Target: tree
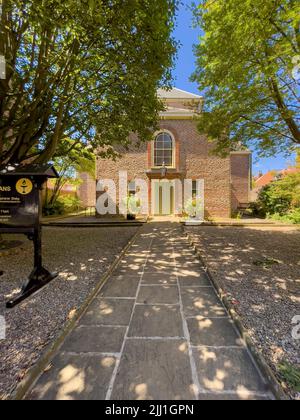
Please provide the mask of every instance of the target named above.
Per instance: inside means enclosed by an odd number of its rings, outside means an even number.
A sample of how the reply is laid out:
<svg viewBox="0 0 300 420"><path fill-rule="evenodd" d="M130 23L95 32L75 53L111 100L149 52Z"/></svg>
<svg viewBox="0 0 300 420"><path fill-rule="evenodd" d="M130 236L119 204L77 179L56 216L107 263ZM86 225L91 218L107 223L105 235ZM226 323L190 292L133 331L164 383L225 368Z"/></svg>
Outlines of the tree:
<svg viewBox="0 0 300 420"><path fill-rule="evenodd" d="M78 145L90 145L95 149L101 148L105 156L112 156L114 143L128 144L128 134L134 131L142 141L150 139L151 131L157 124L159 111L163 108L156 94L158 87L169 87L171 79L171 71L176 44L171 35L174 25L177 0L76 0L2 0L2 10L0 32L0 54L6 57L6 79L0 81L0 164L14 164L28 161L38 163L46 162L54 156L62 156ZM69 150L65 150L66 139L71 139Z"/></svg>
<svg viewBox="0 0 300 420"><path fill-rule="evenodd" d="M299 65L300 61L300 2L296 0L201 0L199 5L193 8L198 23L204 32L199 44L195 48L197 59L197 67L192 79L198 82L200 89L205 92L206 100L205 111L200 118L199 129L217 142L216 151L222 153L240 146L255 146L262 154L267 155L279 151L290 152L295 146L300 144L300 99L299 95L300 81Z"/></svg>

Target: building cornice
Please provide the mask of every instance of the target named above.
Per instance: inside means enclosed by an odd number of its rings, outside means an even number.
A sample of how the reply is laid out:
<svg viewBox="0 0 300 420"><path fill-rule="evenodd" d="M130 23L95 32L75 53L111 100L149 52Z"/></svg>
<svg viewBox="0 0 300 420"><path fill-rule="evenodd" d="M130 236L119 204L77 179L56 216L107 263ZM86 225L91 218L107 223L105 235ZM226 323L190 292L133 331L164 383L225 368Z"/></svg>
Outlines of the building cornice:
<svg viewBox="0 0 300 420"><path fill-rule="evenodd" d="M203 96L199 95L180 89L174 87L173 89L169 90L162 89L158 89L158 95L161 99L173 101L185 101L189 100L200 101L204 99Z"/></svg>

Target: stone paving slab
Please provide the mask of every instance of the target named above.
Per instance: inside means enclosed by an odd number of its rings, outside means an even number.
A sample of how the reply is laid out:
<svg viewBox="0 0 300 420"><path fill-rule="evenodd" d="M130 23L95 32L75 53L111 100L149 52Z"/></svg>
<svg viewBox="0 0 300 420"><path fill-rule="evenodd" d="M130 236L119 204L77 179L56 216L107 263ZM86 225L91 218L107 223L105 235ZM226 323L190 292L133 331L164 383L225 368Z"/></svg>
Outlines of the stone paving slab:
<svg viewBox="0 0 300 420"><path fill-rule="evenodd" d="M150 284L157 285L161 284L166 285L166 284L171 285L177 285L177 278L176 276L168 275L164 275L156 273L145 273L142 277L142 284Z"/></svg>
<svg viewBox="0 0 300 420"><path fill-rule="evenodd" d="M179 292L177 286L163 286L157 285L159 286L142 286L138 296L137 303L146 304L179 304Z"/></svg>
<svg viewBox="0 0 300 420"><path fill-rule="evenodd" d="M175 258L170 257L168 258L166 258L163 260L156 259L150 258L147 260L146 267L156 267L164 269L165 268L169 269L171 267L176 267L176 263L174 259Z"/></svg>
<svg viewBox="0 0 300 420"><path fill-rule="evenodd" d="M143 243L141 244L136 243L132 245L131 250L132 253L136 253L138 252L139 254L143 253L147 253L149 248L150 244ZM130 255L129 253L128 255Z"/></svg>
<svg viewBox="0 0 300 420"><path fill-rule="evenodd" d="M112 299L95 299L93 303L90 306L87 312L81 320L81 324L86 325L110 325L127 326L129 323L132 311L134 304L134 300Z"/></svg>
<svg viewBox="0 0 300 420"><path fill-rule="evenodd" d="M270 395L267 391L261 378L233 324L215 292L212 284L189 244L182 236L181 228L176 224L154 223L143 226L139 237L129 250L67 339L53 362L53 367L45 372L35 386L32 395L33 399L76 399L152 400L253 400L268 399Z"/></svg>
<svg viewBox="0 0 300 420"><path fill-rule="evenodd" d="M175 250L174 248L173 255L173 256L176 260L181 259L185 261L186 261L186 257L187 258L194 261L196 257L196 255L194 251L183 251Z"/></svg>
<svg viewBox="0 0 300 420"><path fill-rule="evenodd" d="M126 257L120 261L120 265L128 265L133 264L137 265L142 266L146 263L148 256L148 254L144 254L146 255L136 255L132 256L126 255Z"/></svg>
<svg viewBox="0 0 300 420"><path fill-rule="evenodd" d="M194 277L199 278L200 273L204 271L200 265L199 266L193 267L184 267L180 266L180 270L178 270L178 276L182 278Z"/></svg>
<svg viewBox="0 0 300 420"><path fill-rule="evenodd" d="M164 267L152 266L150 265L145 267L144 274L150 273L155 274L159 274L163 276L176 276L177 274L177 270L175 266L173 268L172 266L168 267Z"/></svg>
<svg viewBox="0 0 300 420"><path fill-rule="evenodd" d="M158 242L153 243L151 247L151 251L155 252L154 253L158 251L167 252L173 252L174 248L173 244L169 243L168 244L165 240L160 243Z"/></svg>
<svg viewBox="0 0 300 420"><path fill-rule="evenodd" d="M140 280L140 276L118 276L116 277L112 277L108 283L104 286L99 295L99 296L104 297L126 297L133 298L136 296L138 287Z"/></svg>
<svg viewBox="0 0 300 420"><path fill-rule="evenodd" d="M197 273L204 271L201 264L192 262L191 263L187 263L179 260L176 260L176 265L179 269L180 267L180 273L184 272L182 271L184 270L188 272L192 272L192 276L194 272ZM181 274L182 276L185 274Z"/></svg>
<svg viewBox="0 0 300 420"><path fill-rule="evenodd" d="M169 255L170 257L171 255L173 256L174 251L172 246L163 247L163 246L161 247L152 247L151 250L151 256L159 258L164 255L165 256Z"/></svg>
<svg viewBox="0 0 300 420"><path fill-rule="evenodd" d="M181 289L184 314L188 317L200 316L211 317L224 317L228 314L215 293L213 288L202 288L190 287Z"/></svg>
<svg viewBox="0 0 300 420"><path fill-rule="evenodd" d="M150 263L152 264L148 264L145 266L144 273L159 273L163 275L171 275L176 276L177 272L177 270L175 264L173 266L166 264L165 265L161 264L156 264Z"/></svg>
<svg viewBox="0 0 300 420"><path fill-rule="evenodd" d="M120 265L116 270L114 273L115 276L126 275L132 275L141 276L143 273L143 267L141 266L134 266Z"/></svg>
<svg viewBox="0 0 300 420"><path fill-rule="evenodd" d="M108 356L100 356L66 355L61 354L55 358L50 369L42 375L30 396L29 399L40 400L105 400L110 381L116 364L116 358Z"/></svg>
<svg viewBox="0 0 300 420"><path fill-rule="evenodd" d="M178 267L177 275L179 279L185 279L192 278L199 279L199 278L202 274L204 270L199 267L197 270L181 270L178 264L177 268Z"/></svg>
<svg viewBox="0 0 300 420"><path fill-rule="evenodd" d="M181 287L193 287L204 286L208 286L212 287L212 285L204 270L199 270L198 275L196 276L184 276L178 275L178 280Z"/></svg>
<svg viewBox="0 0 300 420"><path fill-rule="evenodd" d="M182 337L184 336L182 320L180 315L179 306L175 306L167 305L169 306L155 305L140 305L135 307L135 308L128 335L130 337Z"/></svg>
<svg viewBox="0 0 300 420"><path fill-rule="evenodd" d="M148 250L140 251L139 250L133 251L132 248L127 252L126 257L129 258L147 258L149 254L149 252Z"/></svg>
<svg viewBox="0 0 300 420"><path fill-rule="evenodd" d="M171 341L129 340L126 344L115 383L111 399L116 400L194 400L195 396L193 389L193 382L191 373L187 342L182 340Z"/></svg>
<svg viewBox="0 0 300 420"><path fill-rule="evenodd" d="M199 260L194 255L192 256L188 255L188 256L183 255L179 257L174 257L177 265L182 268L189 267L191 266L197 268L197 269L202 268L202 266ZM173 255L177 255L176 253Z"/></svg>
<svg viewBox="0 0 300 420"><path fill-rule="evenodd" d="M207 318L199 319L195 318L191 318L186 320L187 322L191 339L191 344L194 346L217 346L215 347L243 346L241 339L238 335L234 328L232 320L226 319L211 319Z"/></svg>
<svg viewBox="0 0 300 420"><path fill-rule="evenodd" d="M126 327L115 327L99 326L95 327L83 326L81 327L77 327L70 335L62 347L62 352L75 353L120 353L124 339L127 329Z"/></svg>
<svg viewBox="0 0 300 420"><path fill-rule="evenodd" d="M150 258L154 259L155 258L159 259L160 260L163 258L174 258L174 253L173 248L168 249L170 250L165 249L165 250L154 251L152 248L151 251Z"/></svg>
<svg viewBox="0 0 300 420"><path fill-rule="evenodd" d="M213 348L193 349L194 357L196 364L200 386L206 391L214 392L227 391L232 391L235 393L242 393L257 392L266 393L266 386L252 362L246 349L242 348L238 349L225 348L221 349Z"/></svg>

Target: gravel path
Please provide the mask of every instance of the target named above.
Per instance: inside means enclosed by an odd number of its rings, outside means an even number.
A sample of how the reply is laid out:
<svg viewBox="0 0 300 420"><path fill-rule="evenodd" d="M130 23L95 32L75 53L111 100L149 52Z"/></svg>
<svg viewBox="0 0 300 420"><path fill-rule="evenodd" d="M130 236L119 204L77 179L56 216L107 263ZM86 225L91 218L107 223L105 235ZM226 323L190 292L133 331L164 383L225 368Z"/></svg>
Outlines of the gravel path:
<svg viewBox="0 0 300 420"><path fill-rule="evenodd" d="M32 243L27 240L25 236L14 235L8 236L4 235L5 240L19 240L23 242L22 246L0 254L0 270L6 271L4 275L0 277L0 315L5 316L7 331L6 340L0 341L0 399L7 398L28 370L38 359L45 348L59 333L66 322L83 302L97 284L103 274L128 242L136 232L137 228L121 227L123 228L83 228L79 229L63 228L44 228L44 265L52 271L59 271L61 275L39 294L9 312L5 308L5 302L18 294L22 284L32 269L33 256Z"/></svg>
<svg viewBox="0 0 300 420"><path fill-rule="evenodd" d="M293 228L242 228L230 227L226 228L214 227L186 228L197 243L202 254L212 273L223 287L232 301L245 326L273 369L278 375L278 363L286 361L299 367L300 363L300 341L292 338L292 318L300 314L300 231ZM299 394L292 397L299 398Z"/></svg>

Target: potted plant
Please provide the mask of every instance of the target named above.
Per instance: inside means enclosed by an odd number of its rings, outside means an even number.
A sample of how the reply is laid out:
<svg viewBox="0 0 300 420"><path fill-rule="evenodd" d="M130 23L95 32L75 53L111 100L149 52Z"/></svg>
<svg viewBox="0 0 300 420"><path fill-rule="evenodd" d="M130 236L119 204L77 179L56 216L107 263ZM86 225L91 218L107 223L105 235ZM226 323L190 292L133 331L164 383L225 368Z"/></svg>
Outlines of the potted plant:
<svg viewBox="0 0 300 420"><path fill-rule="evenodd" d="M195 223L199 224L204 222L203 217L201 217L202 211L202 203L201 199L196 197L196 195L194 195L191 199L186 202L185 207L185 212L187 215L187 219L186 223Z"/></svg>
<svg viewBox="0 0 300 420"><path fill-rule="evenodd" d="M141 205L140 199L136 197L137 196L133 193L130 193L127 198L127 220L136 220L136 216L140 213Z"/></svg>

